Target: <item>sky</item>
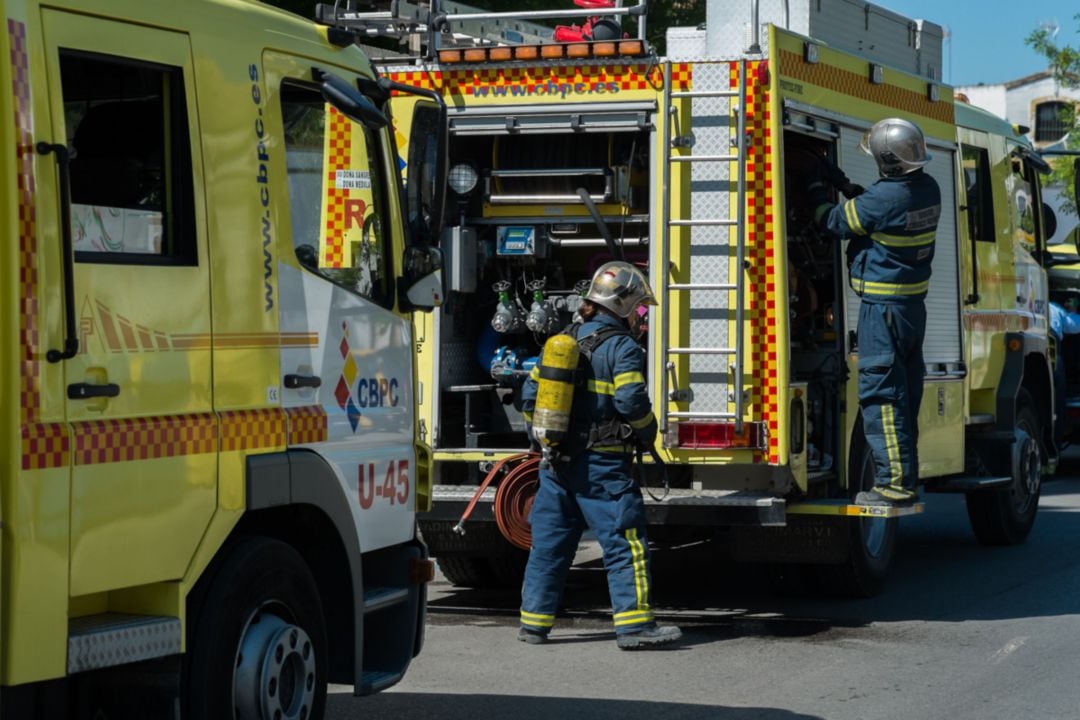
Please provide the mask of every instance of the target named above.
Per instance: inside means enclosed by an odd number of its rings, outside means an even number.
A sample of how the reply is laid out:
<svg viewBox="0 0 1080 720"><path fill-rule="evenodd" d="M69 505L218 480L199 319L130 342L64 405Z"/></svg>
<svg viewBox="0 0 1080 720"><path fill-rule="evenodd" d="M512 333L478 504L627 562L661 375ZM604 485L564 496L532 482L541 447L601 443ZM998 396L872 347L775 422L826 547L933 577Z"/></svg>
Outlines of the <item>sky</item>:
<svg viewBox="0 0 1080 720"><path fill-rule="evenodd" d="M1047 63L1023 42L1029 33L1044 23L1053 22L1059 27L1057 43L1080 47L1080 22L1074 18L1080 10L1080 3L1075 0L873 0L876 4L912 18L924 19L946 27L950 34L943 48L943 82L953 86L1004 82L1046 69Z"/></svg>

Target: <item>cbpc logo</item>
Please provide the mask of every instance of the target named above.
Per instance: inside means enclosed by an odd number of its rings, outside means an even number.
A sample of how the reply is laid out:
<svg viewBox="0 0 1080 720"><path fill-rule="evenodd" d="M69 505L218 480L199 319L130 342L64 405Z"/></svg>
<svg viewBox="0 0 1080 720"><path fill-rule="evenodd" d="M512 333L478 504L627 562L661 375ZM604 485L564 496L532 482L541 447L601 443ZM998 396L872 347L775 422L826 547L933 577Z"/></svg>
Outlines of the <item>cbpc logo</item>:
<svg viewBox="0 0 1080 720"><path fill-rule="evenodd" d="M399 383L397 378L381 376L361 377L360 369L351 351L348 340L349 332L348 323L342 322L343 335L339 348L344 361L342 373L334 393L339 406L346 414L353 432L357 430L364 410L381 407L397 407L399 400Z"/></svg>

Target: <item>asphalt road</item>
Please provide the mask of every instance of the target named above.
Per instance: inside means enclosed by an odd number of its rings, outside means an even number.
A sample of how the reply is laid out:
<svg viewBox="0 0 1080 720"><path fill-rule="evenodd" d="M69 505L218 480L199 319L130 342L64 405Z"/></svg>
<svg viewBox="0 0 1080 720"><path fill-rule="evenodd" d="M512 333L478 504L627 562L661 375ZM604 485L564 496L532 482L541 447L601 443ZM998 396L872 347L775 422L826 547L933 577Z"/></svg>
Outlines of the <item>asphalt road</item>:
<svg viewBox="0 0 1080 720"><path fill-rule="evenodd" d="M431 718L454 720L569 718L635 720L639 718L701 720L892 719L915 720L1080 719L1080 466L1074 462L1065 476L1045 485L1036 526L1024 546L986 549L973 539L961 496L930 496L926 514L901 520L899 553L885 594L872 600L844 601L794 587L779 593L757 573L719 563L703 547L656 555L656 602L663 622L677 622L685 631L685 641L673 650L631 653L618 651L608 622L605 579L592 546L582 548L566 594L566 611L547 646L527 646L515 640L518 596L512 592L459 591L440 581L432 586L426 646L401 684L373 698L352 698L345 688L332 688L327 717L334 719Z"/></svg>

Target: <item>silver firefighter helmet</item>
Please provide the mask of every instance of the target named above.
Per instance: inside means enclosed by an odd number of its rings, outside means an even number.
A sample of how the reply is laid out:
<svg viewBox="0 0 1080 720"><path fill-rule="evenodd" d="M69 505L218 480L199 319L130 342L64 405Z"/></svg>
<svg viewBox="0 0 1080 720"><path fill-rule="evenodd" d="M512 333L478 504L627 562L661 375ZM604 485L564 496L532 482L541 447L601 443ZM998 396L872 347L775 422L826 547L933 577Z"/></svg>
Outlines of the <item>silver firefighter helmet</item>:
<svg viewBox="0 0 1080 720"><path fill-rule="evenodd" d="M621 261L614 261L603 264L595 273L584 298L607 309L619 317L626 318L641 304L656 305L656 300L645 276L640 270L629 263Z"/></svg>
<svg viewBox="0 0 1080 720"><path fill-rule="evenodd" d="M860 149L874 158L882 176L893 177L913 172L927 164L931 158L927 151L924 136L919 127L910 121L898 118L889 118L878 121L863 137Z"/></svg>

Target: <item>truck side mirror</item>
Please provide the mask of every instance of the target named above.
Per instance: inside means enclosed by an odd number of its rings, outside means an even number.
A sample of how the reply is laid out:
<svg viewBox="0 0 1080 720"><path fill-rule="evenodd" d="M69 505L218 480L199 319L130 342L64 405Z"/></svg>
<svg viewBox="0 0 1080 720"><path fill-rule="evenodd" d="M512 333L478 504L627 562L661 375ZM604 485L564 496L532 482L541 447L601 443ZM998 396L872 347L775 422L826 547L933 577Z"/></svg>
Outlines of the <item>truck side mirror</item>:
<svg viewBox="0 0 1080 720"><path fill-rule="evenodd" d="M331 73L325 72L321 74L321 92L324 99L340 112L355 122L359 123L372 130L377 130L386 126L389 122L386 116L366 97L357 89L341 78Z"/></svg>
<svg viewBox="0 0 1080 720"><path fill-rule="evenodd" d="M413 107L407 162L405 167L407 220L413 242L424 245L435 245L440 238L444 217L448 163L447 148L447 117L445 105L425 100L417 100Z"/></svg>
<svg viewBox="0 0 1080 720"><path fill-rule="evenodd" d="M1043 239L1044 245L1048 245L1052 237L1056 234L1057 228L1057 221L1056 214L1048 203L1042 202L1042 221Z"/></svg>
<svg viewBox="0 0 1080 720"><path fill-rule="evenodd" d="M1073 178L1073 198L1076 208L1080 209L1080 157L1074 157L1073 164L1074 177Z"/></svg>
<svg viewBox="0 0 1080 720"><path fill-rule="evenodd" d="M412 245L406 248L403 263L403 272L399 282L399 303L403 311L413 310L429 311L441 305L445 294L443 283L443 259L441 251L437 247Z"/></svg>

